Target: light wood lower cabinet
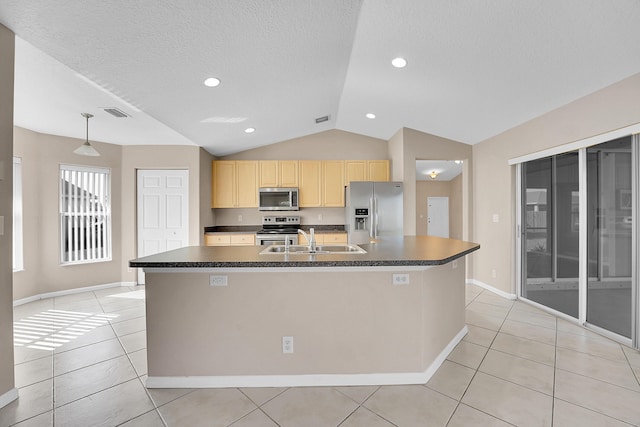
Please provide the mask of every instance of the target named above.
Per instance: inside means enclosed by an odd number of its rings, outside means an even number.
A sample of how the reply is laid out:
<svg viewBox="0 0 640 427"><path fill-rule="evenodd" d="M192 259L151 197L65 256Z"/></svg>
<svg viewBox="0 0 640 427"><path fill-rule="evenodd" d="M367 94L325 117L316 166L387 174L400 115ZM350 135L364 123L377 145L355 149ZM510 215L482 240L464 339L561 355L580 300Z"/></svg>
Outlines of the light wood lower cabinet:
<svg viewBox="0 0 640 427"><path fill-rule="evenodd" d="M232 246L255 245L255 234L235 234L205 233L205 246Z"/></svg>
<svg viewBox="0 0 640 427"><path fill-rule="evenodd" d="M347 233L316 233L315 236L317 244L329 244L334 243L347 244Z"/></svg>

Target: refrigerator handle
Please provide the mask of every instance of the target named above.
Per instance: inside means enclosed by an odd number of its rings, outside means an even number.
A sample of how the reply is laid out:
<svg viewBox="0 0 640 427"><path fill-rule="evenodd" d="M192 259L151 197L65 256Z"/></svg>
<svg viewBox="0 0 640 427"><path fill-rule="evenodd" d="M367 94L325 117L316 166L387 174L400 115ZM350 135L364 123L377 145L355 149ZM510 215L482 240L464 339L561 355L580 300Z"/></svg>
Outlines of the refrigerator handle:
<svg viewBox="0 0 640 427"><path fill-rule="evenodd" d="M369 231L370 238L373 239L375 238L375 229L374 231L375 223L374 202L374 200L372 196L369 201L370 222Z"/></svg>
<svg viewBox="0 0 640 427"><path fill-rule="evenodd" d="M378 202L377 197L373 197L373 216L374 220L372 225L374 229L374 239L378 239L378 224L379 220L378 213Z"/></svg>

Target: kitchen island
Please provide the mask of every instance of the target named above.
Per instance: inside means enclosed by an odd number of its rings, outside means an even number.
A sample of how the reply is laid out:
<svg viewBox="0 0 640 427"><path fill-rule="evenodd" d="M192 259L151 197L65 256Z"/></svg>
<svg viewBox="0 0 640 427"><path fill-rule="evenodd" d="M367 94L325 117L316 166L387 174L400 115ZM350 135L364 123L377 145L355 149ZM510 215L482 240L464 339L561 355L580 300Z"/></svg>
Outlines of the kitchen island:
<svg viewBox="0 0 640 427"><path fill-rule="evenodd" d="M477 244L450 239L420 236L362 245L365 254L259 254L265 247L187 247L131 261L129 266L144 268L146 273L147 342L148 371L147 388L318 386L324 385L424 384L466 333L464 313L465 293L465 255L480 248Z"/></svg>

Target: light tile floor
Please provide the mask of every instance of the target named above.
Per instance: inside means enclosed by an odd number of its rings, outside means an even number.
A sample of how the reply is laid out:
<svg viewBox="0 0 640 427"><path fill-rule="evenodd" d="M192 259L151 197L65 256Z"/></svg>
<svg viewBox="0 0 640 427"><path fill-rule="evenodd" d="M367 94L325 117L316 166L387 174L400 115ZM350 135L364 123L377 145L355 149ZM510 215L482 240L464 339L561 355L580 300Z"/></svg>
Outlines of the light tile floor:
<svg viewBox="0 0 640 427"><path fill-rule="evenodd" d="M114 288L36 301L15 308L15 373L20 399L0 410L0 426L230 426L339 426L343 427L410 426L640 426L640 353L521 302L509 301L473 285L468 285L466 310L469 332L427 384L406 386L215 389L145 389L146 368L144 288Z"/></svg>

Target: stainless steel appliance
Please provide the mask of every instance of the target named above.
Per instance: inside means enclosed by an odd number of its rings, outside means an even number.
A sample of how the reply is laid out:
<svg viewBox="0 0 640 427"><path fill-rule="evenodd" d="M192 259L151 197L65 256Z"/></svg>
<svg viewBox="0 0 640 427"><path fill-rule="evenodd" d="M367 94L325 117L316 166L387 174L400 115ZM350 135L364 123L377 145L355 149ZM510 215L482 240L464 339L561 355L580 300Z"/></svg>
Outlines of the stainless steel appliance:
<svg viewBox="0 0 640 427"><path fill-rule="evenodd" d="M281 188L259 188L259 211L295 211L299 210L298 197L298 188L293 187Z"/></svg>
<svg viewBox="0 0 640 427"><path fill-rule="evenodd" d="M287 239L290 245L298 245L298 231L300 228L300 216L294 215L284 215L282 216L264 216L262 219L262 224L263 228L256 233L256 245L270 245L275 244L284 245Z"/></svg>
<svg viewBox="0 0 640 427"><path fill-rule="evenodd" d="M346 213L345 217L349 243L358 244L367 243L390 236L403 236L403 182L359 182L353 181L346 189Z"/></svg>

